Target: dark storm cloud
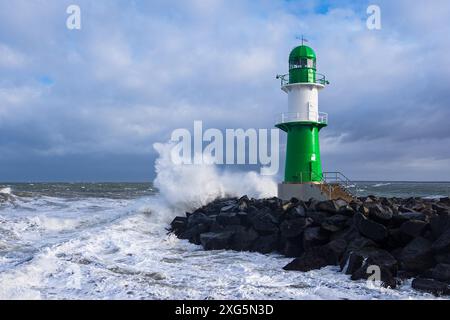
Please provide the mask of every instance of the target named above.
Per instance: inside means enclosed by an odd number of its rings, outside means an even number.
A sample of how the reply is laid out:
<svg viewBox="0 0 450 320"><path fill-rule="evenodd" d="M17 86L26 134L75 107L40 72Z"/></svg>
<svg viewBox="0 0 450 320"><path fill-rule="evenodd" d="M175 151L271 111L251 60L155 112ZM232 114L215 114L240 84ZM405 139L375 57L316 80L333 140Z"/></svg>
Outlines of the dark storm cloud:
<svg viewBox="0 0 450 320"><path fill-rule="evenodd" d="M203 120L206 127L228 128L273 127L276 114L287 110L287 100L273 76L287 71L287 57L291 48L297 44L295 37L304 33L317 53L319 70L330 78L331 85L320 93L320 110L330 113L330 126L322 131L323 162L326 170L342 170L355 179L450 180L449 125L450 42L448 38L450 10L449 1L378 1L382 14L382 31L369 31L365 26L367 2L361 1L187 1L4 1L0 2L0 180L139 180L152 176L153 142L167 141L172 130L181 127L191 128L194 120ZM65 28L66 6L78 3L82 11L82 31L70 31ZM123 167L131 166L128 177Z"/></svg>

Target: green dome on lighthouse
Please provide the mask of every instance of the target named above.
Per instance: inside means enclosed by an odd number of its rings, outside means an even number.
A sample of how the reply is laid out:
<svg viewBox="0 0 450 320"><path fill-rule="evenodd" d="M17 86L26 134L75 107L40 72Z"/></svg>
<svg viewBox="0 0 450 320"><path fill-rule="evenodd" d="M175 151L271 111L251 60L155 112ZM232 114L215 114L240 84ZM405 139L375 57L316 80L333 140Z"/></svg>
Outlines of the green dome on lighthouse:
<svg viewBox="0 0 450 320"><path fill-rule="evenodd" d="M306 45L302 45L297 47L292 50L289 56L289 84L298 83L316 83L316 55L313 49Z"/></svg>
<svg viewBox="0 0 450 320"><path fill-rule="evenodd" d="M289 56L289 61L293 61L303 58L309 59L308 58L315 60L316 59L316 55L313 49L308 46L304 45L302 45L297 47L292 50Z"/></svg>

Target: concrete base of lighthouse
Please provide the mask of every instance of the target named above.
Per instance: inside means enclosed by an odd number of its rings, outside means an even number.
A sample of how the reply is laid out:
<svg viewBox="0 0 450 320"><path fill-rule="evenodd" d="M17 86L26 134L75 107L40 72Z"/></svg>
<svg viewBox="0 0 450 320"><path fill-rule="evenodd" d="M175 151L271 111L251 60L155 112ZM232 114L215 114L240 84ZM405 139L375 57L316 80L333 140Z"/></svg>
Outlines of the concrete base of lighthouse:
<svg viewBox="0 0 450 320"><path fill-rule="evenodd" d="M315 199L319 201L324 201L330 198L324 193L322 191L318 183L279 183L278 186L278 197L283 200L289 200L293 198L297 198L299 200L303 201L307 201L311 199L311 198Z"/></svg>

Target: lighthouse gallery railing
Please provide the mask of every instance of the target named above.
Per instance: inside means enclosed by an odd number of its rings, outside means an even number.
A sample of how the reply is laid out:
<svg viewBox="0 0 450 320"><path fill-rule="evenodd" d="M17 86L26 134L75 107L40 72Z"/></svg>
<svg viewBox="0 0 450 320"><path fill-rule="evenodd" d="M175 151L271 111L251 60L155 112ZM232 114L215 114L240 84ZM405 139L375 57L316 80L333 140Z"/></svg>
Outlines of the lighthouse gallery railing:
<svg viewBox="0 0 450 320"><path fill-rule="evenodd" d="M325 75L318 73L316 73L316 78L315 83L323 85L325 85L329 84L329 81L327 80ZM289 84L290 84L289 75L290 74L285 74L281 75L277 75L276 78L276 79L280 79L281 83L281 87L283 87Z"/></svg>
<svg viewBox="0 0 450 320"><path fill-rule="evenodd" d="M277 123L286 123L295 122L308 121L317 122L321 124L328 124L328 115L327 113L319 112L309 112L308 116L309 117L305 118L304 114L298 113L283 113L278 116Z"/></svg>

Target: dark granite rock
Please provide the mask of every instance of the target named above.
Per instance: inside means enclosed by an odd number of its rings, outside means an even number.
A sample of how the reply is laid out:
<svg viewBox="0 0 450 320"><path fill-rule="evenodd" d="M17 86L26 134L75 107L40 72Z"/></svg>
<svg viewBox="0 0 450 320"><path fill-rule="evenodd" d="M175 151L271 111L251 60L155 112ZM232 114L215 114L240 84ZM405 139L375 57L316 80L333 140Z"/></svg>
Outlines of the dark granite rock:
<svg viewBox="0 0 450 320"><path fill-rule="evenodd" d="M421 236L424 232L428 225L429 224L425 222L420 220L409 220L402 224L400 228L401 233L412 238L415 238Z"/></svg>
<svg viewBox="0 0 450 320"><path fill-rule="evenodd" d="M210 232L206 233L202 233L200 236L200 241L205 250L217 250L228 249L229 247L230 242L234 232L226 231L225 232L217 233Z"/></svg>
<svg viewBox="0 0 450 320"><path fill-rule="evenodd" d="M279 245L279 239L280 241L278 234L270 234L272 235L261 236L256 239L252 246L251 252L252 251L254 251L262 253L269 253L274 252L278 249Z"/></svg>
<svg viewBox="0 0 450 320"><path fill-rule="evenodd" d="M446 264L440 263L441 264L437 264L431 271L431 276L433 279L445 282L450 282L450 264Z"/></svg>
<svg viewBox="0 0 450 320"><path fill-rule="evenodd" d="M435 262L432 253L431 247L432 243L428 240L421 237L418 237L410 242L401 252L399 259L400 264L401 268L407 271L422 272L429 268L433 266Z"/></svg>
<svg viewBox="0 0 450 320"><path fill-rule="evenodd" d="M368 219L360 213L359 213L354 216L354 223L359 232L364 236L372 240L379 242L383 241L387 238L388 234L387 228L383 225L374 221Z"/></svg>
<svg viewBox="0 0 450 320"><path fill-rule="evenodd" d="M349 220L349 217L343 215L337 214L326 219L322 222L321 227L325 230L332 232L336 232L345 228L346 227Z"/></svg>
<svg viewBox="0 0 450 320"><path fill-rule="evenodd" d="M424 279L418 278L413 280L412 284L412 288L416 289L417 290L426 292L437 296L446 295L450 294L450 290L448 285L445 283L430 279Z"/></svg>
<svg viewBox="0 0 450 320"><path fill-rule="evenodd" d="M319 227L309 227L304 230L303 235L303 247L305 250L314 247L322 245L327 243L329 239L329 238L328 234Z"/></svg>
<svg viewBox="0 0 450 320"><path fill-rule="evenodd" d="M287 220L283 221L283 222L280 227L282 237L291 238L297 237L302 234L303 230L311 223L305 218L295 218L297 219Z"/></svg>
<svg viewBox="0 0 450 320"><path fill-rule="evenodd" d="M238 230L235 231L230 242L230 245L231 249L238 251L248 251L252 249L254 243L258 237L259 236L257 232L253 229L251 228L247 229L243 227L242 229Z"/></svg>
<svg viewBox="0 0 450 320"><path fill-rule="evenodd" d="M450 229L447 229L447 230L443 232L441 236L433 243L432 248L435 253L446 253L450 252Z"/></svg>

